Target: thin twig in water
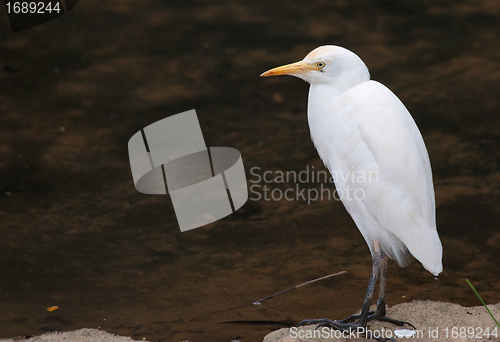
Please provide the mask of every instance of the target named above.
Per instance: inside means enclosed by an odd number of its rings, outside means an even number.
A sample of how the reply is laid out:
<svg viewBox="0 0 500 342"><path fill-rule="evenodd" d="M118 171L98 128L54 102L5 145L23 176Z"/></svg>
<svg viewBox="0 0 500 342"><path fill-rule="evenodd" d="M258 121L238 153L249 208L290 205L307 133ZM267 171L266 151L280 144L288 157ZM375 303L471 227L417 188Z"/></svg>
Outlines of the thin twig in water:
<svg viewBox="0 0 500 342"><path fill-rule="evenodd" d="M346 273L346 271L343 271L336 273L325 276L312 280L306 282L287 289L271 295L262 299L256 301L251 304L255 305L259 305L264 301L272 298L284 293L295 289L312 283L318 281Z"/></svg>

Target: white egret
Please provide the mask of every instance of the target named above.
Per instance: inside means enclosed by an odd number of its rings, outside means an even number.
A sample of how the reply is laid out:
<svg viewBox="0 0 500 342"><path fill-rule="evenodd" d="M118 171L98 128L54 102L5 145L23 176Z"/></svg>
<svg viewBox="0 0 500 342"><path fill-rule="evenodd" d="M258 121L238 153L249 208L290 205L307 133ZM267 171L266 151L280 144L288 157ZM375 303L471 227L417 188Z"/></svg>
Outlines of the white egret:
<svg viewBox="0 0 500 342"><path fill-rule="evenodd" d="M308 103L308 120L312 140L321 158L334 178L335 186L339 193L363 194L358 196L343 196L341 200L366 241L373 257L372 273L361 313L342 320L319 319L305 320L298 324L317 324L343 330L365 327L369 320L378 319L401 325L410 324L385 317L385 298L386 270L388 258L395 259L402 268L407 262L406 253L411 253L428 271L437 276L442 270L442 246L436 229L434 192L430 162L423 139L412 117L401 101L386 86L370 79L369 71L363 61L353 52L339 46L321 46L312 51L301 61L275 68L265 72L260 76L290 75L303 79L310 84ZM375 311L369 311L374 289L380 276L379 297Z"/></svg>

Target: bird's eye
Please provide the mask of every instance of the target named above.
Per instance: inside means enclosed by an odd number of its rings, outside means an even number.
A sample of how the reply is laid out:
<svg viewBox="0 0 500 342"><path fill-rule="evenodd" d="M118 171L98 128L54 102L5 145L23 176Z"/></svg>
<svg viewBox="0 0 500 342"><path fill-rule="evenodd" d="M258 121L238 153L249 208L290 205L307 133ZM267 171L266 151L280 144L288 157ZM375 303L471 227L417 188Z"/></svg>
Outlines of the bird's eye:
<svg viewBox="0 0 500 342"><path fill-rule="evenodd" d="M325 67L325 63L323 62L317 62L316 64L319 69L320 67L320 69Z"/></svg>

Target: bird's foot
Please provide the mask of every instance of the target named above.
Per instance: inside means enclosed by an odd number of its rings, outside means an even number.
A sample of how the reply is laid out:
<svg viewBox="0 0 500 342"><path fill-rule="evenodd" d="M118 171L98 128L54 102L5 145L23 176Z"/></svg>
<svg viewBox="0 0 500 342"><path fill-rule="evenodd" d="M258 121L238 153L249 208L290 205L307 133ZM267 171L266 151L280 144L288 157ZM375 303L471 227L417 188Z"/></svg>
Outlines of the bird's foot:
<svg viewBox="0 0 500 342"><path fill-rule="evenodd" d="M302 321L298 323L298 326L305 325L319 324L318 325L316 329L323 327L328 327L332 328L336 330L345 331L358 329L359 325L355 323L350 323L339 321L335 321L330 319L324 318L322 319L307 319Z"/></svg>
<svg viewBox="0 0 500 342"><path fill-rule="evenodd" d="M385 316L381 316L377 318L375 318L375 319L393 324L398 326L402 326L407 325L411 327L415 330L416 330L416 327L410 323L406 321L404 321L393 319Z"/></svg>
<svg viewBox="0 0 500 342"><path fill-rule="evenodd" d="M316 330L322 327L326 327L347 332L346 336L353 337L358 337L359 334L363 334L380 342L387 342L389 341L396 342L394 339L377 336L369 331L368 329L359 322L360 314L355 314L341 320L333 320L325 318L321 319L307 319L298 323L298 326L317 324ZM410 323L405 321L401 321L386 317L385 315L378 311L370 311L368 314L367 321L374 320L374 319L391 323L400 326L408 325L415 329L417 329Z"/></svg>
<svg viewBox="0 0 500 342"><path fill-rule="evenodd" d="M369 312L367 317L367 321L376 320L387 322L398 326L402 326L407 325L411 327L416 331L416 327L410 323L406 321L403 321L390 318L385 316L385 313L382 312L378 310L376 311L371 311ZM360 314L354 314L344 319L336 321L342 323L347 323L355 321L360 318Z"/></svg>

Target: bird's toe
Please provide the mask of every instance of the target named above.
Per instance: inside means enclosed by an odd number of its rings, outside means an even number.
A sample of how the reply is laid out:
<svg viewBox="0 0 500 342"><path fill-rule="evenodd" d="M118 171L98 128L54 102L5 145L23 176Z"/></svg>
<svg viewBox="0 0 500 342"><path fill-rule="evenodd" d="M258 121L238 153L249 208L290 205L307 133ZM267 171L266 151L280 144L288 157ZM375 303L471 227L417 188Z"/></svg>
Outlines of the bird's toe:
<svg viewBox="0 0 500 342"><path fill-rule="evenodd" d="M416 327L412 324L406 321L403 321L394 319L384 316L379 316L381 317L376 317L375 319L393 324L398 326L402 326L407 325L411 327L415 330L416 330Z"/></svg>
<svg viewBox="0 0 500 342"><path fill-rule="evenodd" d="M339 321L332 320L327 318L324 318L320 319L307 319L302 321L298 323L298 326L310 325L317 324L316 330L317 329L323 327L327 327L342 331L354 329L358 328L358 325L355 323L347 323Z"/></svg>

